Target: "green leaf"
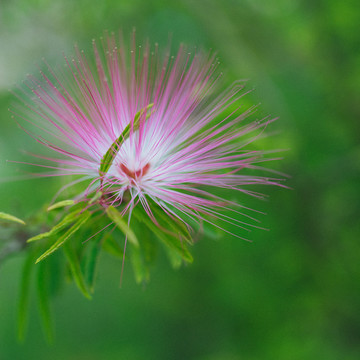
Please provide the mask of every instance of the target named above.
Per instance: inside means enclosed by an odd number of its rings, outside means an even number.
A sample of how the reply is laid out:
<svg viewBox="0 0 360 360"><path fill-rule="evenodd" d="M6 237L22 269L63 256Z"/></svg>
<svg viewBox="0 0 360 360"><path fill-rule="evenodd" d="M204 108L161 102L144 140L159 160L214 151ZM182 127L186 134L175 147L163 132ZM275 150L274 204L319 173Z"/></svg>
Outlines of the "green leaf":
<svg viewBox="0 0 360 360"><path fill-rule="evenodd" d="M193 263L193 258L191 254L187 248L185 242L178 238L165 233L154 224L149 227L149 228L153 229L152 230L163 243L171 249L177 252L182 258L184 260L189 263Z"/></svg>
<svg viewBox="0 0 360 360"><path fill-rule="evenodd" d="M99 239L94 240L92 245L88 259L87 266L87 280L92 294L94 292L95 278L98 261L100 253L102 246L101 238L97 238Z"/></svg>
<svg viewBox="0 0 360 360"><path fill-rule="evenodd" d="M39 234L27 240L27 242L37 241L42 239L47 238L56 234L62 230L67 226L72 223L75 222L80 215L81 210L77 210L69 214L64 218L56 225L49 231L44 233Z"/></svg>
<svg viewBox="0 0 360 360"><path fill-rule="evenodd" d="M18 337L20 342L24 340L28 322L28 318L30 291L30 287L31 275L34 264L33 265L34 256L32 252L29 252L23 266L22 274L21 278L20 295L18 309Z"/></svg>
<svg viewBox="0 0 360 360"><path fill-rule="evenodd" d="M189 263L193 262L193 258L186 246L186 243L179 238L175 236L166 232L153 223L153 222L149 217L134 210L133 213L136 218L140 221L144 223L163 243L165 245L171 249L177 252L182 258L184 260Z"/></svg>
<svg viewBox="0 0 360 360"><path fill-rule="evenodd" d="M2 212L0 212L0 220L4 220L14 222L19 223L23 225L25 225L25 222L22 220L12 215Z"/></svg>
<svg viewBox="0 0 360 360"><path fill-rule="evenodd" d="M149 279L149 271L145 264L141 248L137 248L133 247L130 254L130 258L133 268L135 276L135 279L137 283L141 283L144 281L148 281Z"/></svg>
<svg viewBox="0 0 360 360"><path fill-rule="evenodd" d="M168 247L167 248L167 255L171 264L174 269L177 269L181 267L183 259L182 259L181 255L177 254L179 253L177 252L172 249Z"/></svg>
<svg viewBox="0 0 360 360"><path fill-rule="evenodd" d="M155 205L151 207L151 209L154 215L160 226L164 227L168 231L167 227L169 227L171 232L176 236L181 235L181 236L185 241L191 245L193 245L193 242L192 237L188 230L188 229L185 224L181 221L175 218L173 218L166 214L163 209L156 205Z"/></svg>
<svg viewBox="0 0 360 360"><path fill-rule="evenodd" d="M86 285L83 274L82 274L80 262L79 258L72 246L68 243L64 245L64 251L70 266L71 273L74 280L78 288L83 294L86 298L91 299L91 296L86 286Z"/></svg>
<svg viewBox="0 0 360 360"><path fill-rule="evenodd" d="M51 258L51 261L47 261L39 263L39 265L43 263L47 263L48 269L47 271L51 274L51 280L49 283L49 296L52 298L58 295L60 291L61 291L65 281L65 263L66 261L63 254L59 253L54 253Z"/></svg>
<svg viewBox="0 0 360 360"><path fill-rule="evenodd" d="M99 199L102 197L103 193L101 191L97 191L93 197L89 200L89 203L90 205L94 203Z"/></svg>
<svg viewBox="0 0 360 360"><path fill-rule="evenodd" d="M91 216L91 213L88 211L84 211L83 213L79 214L77 222L67 230L67 232L58 239L51 247L36 260L36 264L42 260L51 254L64 244L71 236L80 229L82 225L84 225Z"/></svg>
<svg viewBox="0 0 360 360"><path fill-rule="evenodd" d="M125 128L122 133L119 137L110 147L106 153L103 157L101 161L99 172L100 176L104 176L110 168L113 162L123 143L130 137L131 131L135 131L139 129L140 125L140 119L142 115L153 107L153 104L149 104L149 105L137 112L134 118L133 123L129 123ZM147 113L145 121L151 116L152 112Z"/></svg>
<svg viewBox="0 0 360 360"><path fill-rule="evenodd" d="M107 234L105 238L102 246L103 250L114 256L122 259L124 254L124 250L123 249L116 241L112 236Z"/></svg>
<svg viewBox="0 0 360 360"><path fill-rule="evenodd" d="M106 210L107 215L127 237L130 243L132 243L135 247L139 247L139 243L137 238L135 234L129 227L127 223L121 215L113 206L109 206Z"/></svg>
<svg viewBox="0 0 360 360"><path fill-rule="evenodd" d="M58 202L52 205L47 208L47 211L51 211L57 209L72 205L76 202L73 200L64 200L59 202Z"/></svg>
<svg viewBox="0 0 360 360"><path fill-rule="evenodd" d="M43 329L49 343L52 343L54 336L50 305L49 294L50 276L49 267L47 262L43 262L39 264L38 268L37 289L39 310L42 319Z"/></svg>
<svg viewBox="0 0 360 360"><path fill-rule="evenodd" d="M154 239L152 235L144 224L138 224L140 225L135 227L142 235L140 241L141 247L144 251L144 258L147 265L149 265L153 264L156 258L158 250L158 241L154 241Z"/></svg>

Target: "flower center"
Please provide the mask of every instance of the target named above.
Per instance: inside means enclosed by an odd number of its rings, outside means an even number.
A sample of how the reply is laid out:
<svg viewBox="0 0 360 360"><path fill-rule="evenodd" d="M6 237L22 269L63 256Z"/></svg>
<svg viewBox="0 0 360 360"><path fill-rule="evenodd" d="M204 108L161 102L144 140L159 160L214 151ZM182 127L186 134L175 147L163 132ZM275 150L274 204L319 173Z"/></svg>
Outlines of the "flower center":
<svg viewBox="0 0 360 360"><path fill-rule="evenodd" d="M148 171L150 167L150 165L148 162L144 167L135 171L132 171L127 168L124 164L120 164L120 168L122 171L122 172L126 174L130 181L132 180L136 180L141 177L145 175Z"/></svg>

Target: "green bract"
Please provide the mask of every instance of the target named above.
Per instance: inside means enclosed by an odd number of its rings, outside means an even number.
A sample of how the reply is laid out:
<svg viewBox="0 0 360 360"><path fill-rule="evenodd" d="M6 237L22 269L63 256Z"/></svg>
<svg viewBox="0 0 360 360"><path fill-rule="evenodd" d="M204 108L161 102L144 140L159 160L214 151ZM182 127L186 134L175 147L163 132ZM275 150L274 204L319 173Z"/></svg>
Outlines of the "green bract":
<svg viewBox="0 0 360 360"><path fill-rule="evenodd" d="M23 225L25 225L25 222L22 220L12 215L2 212L0 212L0 220L3 220L13 222L19 223Z"/></svg>
<svg viewBox="0 0 360 360"><path fill-rule="evenodd" d="M141 110L137 112L134 118L134 121L126 126L122 133L119 137L110 147L106 153L103 157L100 165L99 172L100 176L104 176L110 168L114 160L122 145L129 137L131 133L139 129L141 116L146 112L146 116L145 121L150 117L151 113L147 111L153 107L153 104L149 104L148 106Z"/></svg>

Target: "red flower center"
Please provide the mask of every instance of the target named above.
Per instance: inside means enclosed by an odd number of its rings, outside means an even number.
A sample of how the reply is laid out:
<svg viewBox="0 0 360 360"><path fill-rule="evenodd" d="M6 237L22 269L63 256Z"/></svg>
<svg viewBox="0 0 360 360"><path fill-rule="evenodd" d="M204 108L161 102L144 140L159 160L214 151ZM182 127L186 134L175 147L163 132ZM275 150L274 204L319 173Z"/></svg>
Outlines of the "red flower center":
<svg viewBox="0 0 360 360"><path fill-rule="evenodd" d="M130 180L134 179L135 180L145 175L148 171L150 167L150 165L148 162L144 167L138 170L134 171L129 170L124 164L120 164L120 168L127 176Z"/></svg>

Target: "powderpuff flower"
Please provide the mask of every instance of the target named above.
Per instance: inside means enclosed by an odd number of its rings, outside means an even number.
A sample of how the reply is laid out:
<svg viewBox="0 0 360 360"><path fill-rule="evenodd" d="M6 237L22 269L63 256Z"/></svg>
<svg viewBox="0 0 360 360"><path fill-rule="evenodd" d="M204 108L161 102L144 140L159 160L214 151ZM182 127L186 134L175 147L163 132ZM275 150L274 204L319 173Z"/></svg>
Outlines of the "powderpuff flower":
<svg viewBox="0 0 360 360"><path fill-rule="evenodd" d="M57 172L42 173L43 176L82 175L76 181L89 180L86 196L89 192L101 192L103 206L121 206L122 214L129 213L137 206L141 206L155 222L150 204L156 204L169 216L180 220L187 224L205 221L213 223L214 218L240 226L245 224L235 216L227 216L226 211L236 211L236 205L230 192L221 192L229 195L219 195L219 189L257 196L261 195L248 189L249 185L267 185L278 184L277 179L249 174L248 169L258 171L260 162L270 160L264 156L265 152L257 150L246 150L246 146L262 135L264 129L273 119L266 118L254 121L247 120L256 110L256 106L244 109L240 99L246 94L243 82L236 82L226 90L222 91L216 55L195 50L191 53L182 45L175 56L160 52L157 45L136 46L134 38L130 51L126 47L123 41L112 35L101 38L101 49L93 40L93 55L88 57L76 47L74 58L65 57L65 68L54 70L48 66L37 78L29 75L20 95L25 104L17 114L37 127L39 133L32 135L36 140L61 155L57 157L41 157L54 163L53 165L41 165ZM222 228L217 222L215 226Z"/></svg>

